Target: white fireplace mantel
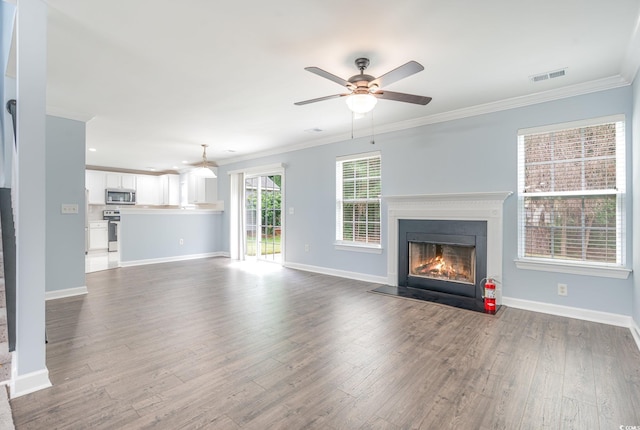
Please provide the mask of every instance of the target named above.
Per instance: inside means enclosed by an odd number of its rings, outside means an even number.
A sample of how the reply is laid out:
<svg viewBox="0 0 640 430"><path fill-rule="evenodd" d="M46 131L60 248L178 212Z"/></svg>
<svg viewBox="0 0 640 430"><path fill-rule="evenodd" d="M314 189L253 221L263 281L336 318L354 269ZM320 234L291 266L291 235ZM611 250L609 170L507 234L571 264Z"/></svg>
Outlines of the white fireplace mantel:
<svg viewBox="0 0 640 430"><path fill-rule="evenodd" d="M487 221L487 275L499 281L496 292L497 303L501 304L502 279L503 217L503 206L504 200L513 193L507 190L506 192L488 192L389 196L382 197L387 204L388 224L388 244L387 281L390 286L398 286L398 240L399 220L454 220Z"/></svg>

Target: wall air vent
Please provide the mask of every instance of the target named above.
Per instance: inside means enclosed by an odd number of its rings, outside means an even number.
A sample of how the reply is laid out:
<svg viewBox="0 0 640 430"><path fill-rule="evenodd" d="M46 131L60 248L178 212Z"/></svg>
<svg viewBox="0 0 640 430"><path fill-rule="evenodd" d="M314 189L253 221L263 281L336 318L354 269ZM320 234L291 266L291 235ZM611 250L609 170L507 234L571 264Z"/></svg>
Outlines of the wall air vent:
<svg viewBox="0 0 640 430"><path fill-rule="evenodd" d="M557 70L543 73L531 76L530 75L530 80L533 82L538 82L550 79L561 77L566 75L566 68L565 68Z"/></svg>

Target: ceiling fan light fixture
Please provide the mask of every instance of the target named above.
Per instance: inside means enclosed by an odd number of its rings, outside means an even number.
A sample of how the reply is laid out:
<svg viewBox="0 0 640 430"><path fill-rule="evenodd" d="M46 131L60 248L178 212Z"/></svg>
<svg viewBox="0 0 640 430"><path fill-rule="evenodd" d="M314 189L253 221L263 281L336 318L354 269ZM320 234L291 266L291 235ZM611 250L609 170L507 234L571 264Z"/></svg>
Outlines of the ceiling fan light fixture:
<svg viewBox="0 0 640 430"><path fill-rule="evenodd" d="M368 93L366 94L353 94L347 97L346 102L350 110L358 114L364 114L370 112L374 108L377 103L377 98L373 95Z"/></svg>

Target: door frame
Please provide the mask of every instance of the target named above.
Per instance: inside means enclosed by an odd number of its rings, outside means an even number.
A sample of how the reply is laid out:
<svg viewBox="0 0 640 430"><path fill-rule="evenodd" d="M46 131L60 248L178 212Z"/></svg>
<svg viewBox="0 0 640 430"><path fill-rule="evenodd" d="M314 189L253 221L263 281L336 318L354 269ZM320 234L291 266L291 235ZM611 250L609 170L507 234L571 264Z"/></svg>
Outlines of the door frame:
<svg viewBox="0 0 640 430"><path fill-rule="evenodd" d="M285 163L272 164L227 172L230 174L242 173L244 175L242 187L242 215L244 218L243 226L244 232L239 232L236 234L241 234L246 246L246 209L245 182L247 178L252 177L268 175L281 175L281 181L280 189L281 193L281 261L278 263L284 265L286 258L286 217L287 213L286 206L286 186ZM246 248L244 251L246 256ZM269 261L267 260L259 260L262 261Z"/></svg>

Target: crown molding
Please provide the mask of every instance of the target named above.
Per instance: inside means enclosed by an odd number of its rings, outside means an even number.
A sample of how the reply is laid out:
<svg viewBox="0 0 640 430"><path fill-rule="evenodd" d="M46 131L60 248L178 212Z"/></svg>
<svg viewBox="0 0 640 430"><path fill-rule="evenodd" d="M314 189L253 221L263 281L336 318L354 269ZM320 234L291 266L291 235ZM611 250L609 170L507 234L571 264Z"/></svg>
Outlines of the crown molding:
<svg viewBox="0 0 640 430"><path fill-rule="evenodd" d="M538 104L551 101L613 89L630 85L632 81L621 75L616 75L610 77L556 89L520 96L427 116L380 126L376 126L376 134L388 133L398 131L460 119ZM269 150L255 152L251 154L224 159L216 162L220 166L263 157L296 151L313 147L349 140L350 134L345 133ZM640 64L640 53L632 60Z"/></svg>
<svg viewBox="0 0 640 430"><path fill-rule="evenodd" d="M546 91L506 99L498 101L450 111L437 114L412 120L405 121L384 126L377 127L378 133L385 132L395 131L465 118L533 105L592 93L627 86L631 83L619 75L611 77Z"/></svg>
<svg viewBox="0 0 640 430"><path fill-rule="evenodd" d="M284 146L267 150L254 152L250 154L233 157L220 160L216 160L216 164L219 166L260 158L268 156L291 152L343 141L349 140L351 139L350 135L346 133L342 133L322 138L291 145Z"/></svg>

